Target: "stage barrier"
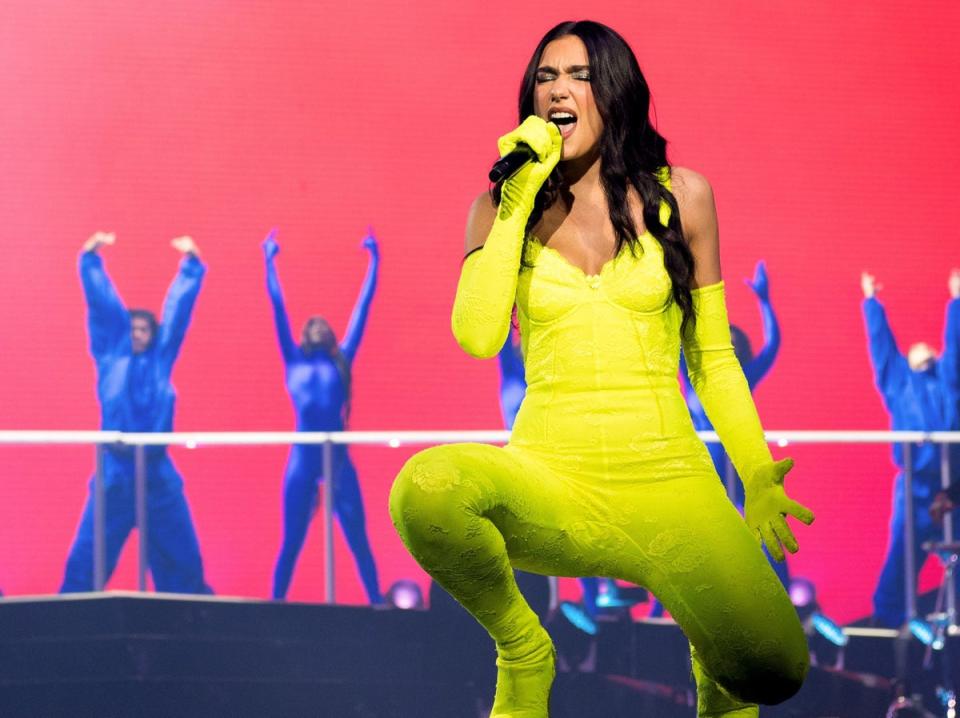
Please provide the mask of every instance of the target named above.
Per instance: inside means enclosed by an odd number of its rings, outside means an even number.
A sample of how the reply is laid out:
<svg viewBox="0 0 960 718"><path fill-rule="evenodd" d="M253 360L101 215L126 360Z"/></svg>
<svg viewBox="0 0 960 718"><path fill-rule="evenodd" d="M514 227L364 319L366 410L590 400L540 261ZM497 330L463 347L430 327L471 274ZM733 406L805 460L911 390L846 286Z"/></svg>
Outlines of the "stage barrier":
<svg viewBox="0 0 960 718"><path fill-rule="evenodd" d="M503 444L510 438L508 431L389 431L293 432L289 431L130 433L111 431L0 430L0 446L73 445L95 445L97 458L94 485L94 587L101 591L105 584L105 555L102 458L106 445L132 447L135 454L136 475L135 482L136 526L140 537L137 576L138 590L146 591L147 559L145 538L147 534L145 446L183 446L191 449L216 446L254 446L308 444L323 445L324 476L332 475L333 446L337 444L399 447L464 442ZM914 574L914 554L911 452L914 444L931 443L940 445L942 488L948 487L951 468L948 445L960 443L960 432L791 430L764 432L768 442L783 447L794 444L902 444L904 453L905 564L907 621L916 617L916 587L911 578ZM331 481L323 481L322 522L324 561L324 603L336 604L332 488ZM953 582L947 584L946 609L951 625L956 625L956 598ZM944 543L954 542L953 516L944 516ZM728 465L725 478L728 491L732 496L735 474ZM719 442L716 432L696 432L706 443Z"/></svg>

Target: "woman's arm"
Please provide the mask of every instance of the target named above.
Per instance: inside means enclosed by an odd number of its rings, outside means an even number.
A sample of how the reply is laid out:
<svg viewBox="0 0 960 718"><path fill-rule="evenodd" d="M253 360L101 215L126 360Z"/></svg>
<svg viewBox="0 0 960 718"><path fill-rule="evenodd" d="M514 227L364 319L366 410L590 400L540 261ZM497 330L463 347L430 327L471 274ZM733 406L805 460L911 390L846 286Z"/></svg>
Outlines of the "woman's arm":
<svg viewBox="0 0 960 718"><path fill-rule="evenodd" d="M503 184L499 208L494 206L488 197L481 195L473 204L468 219L466 235L466 257L462 266L451 318L451 329L460 346L468 353L478 358L489 358L497 354L507 338L516 292L524 236L537 192L559 160L562 141L558 127L532 115L526 119L518 129L500 138L499 147L502 156L509 153L519 143L524 143L537 154L538 160L529 162Z"/></svg>
<svg viewBox="0 0 960 718"><path fill-rule="evenodd" d="M954 395L954 400L960 399L960 269L953 269L948 282L948 288L951 298L947 305L945 322L943 352L941 358L942 370L948 386Z"/></svg>
<svg viewBox="0 0 960 718"><path fill-rule="evenodd" d="M762 259L757 265L753 281L746 281L756 295L760 306L764 338L764 345L754 358L743 367L746 378L751 390L761 381L771 368L779 351L781 340L779 325L769 294L769 284L765 264Z"/></svg>
<svg viewBox="0 0 960 718"><path fill-rule="evenodd" d="M878 287L875 277L864 271L861 276L861 287L864 294L864 301L862 306L868 343L868 350L874 373L875 383L889 408L909 375L910 370L906 359L900 351L888 322L884 307L874 295Z"/></svg>
<svg viewBox="0 0 960 718"><path fill-rule="evenodd" d="M91 353L97 361L120 347L125 341L129 343L130 331L130 320L129 315L105 269L103 261L97 252L100 246L114 244L116 236L112 233L96 232L83 246L79 261L79 271L88 313L88 327Z"/></svg>
<svg viewBox="0 0 960 718"><path fill-rule="evenodd" d="M783 560L782 545L793 553L799 546L783 517L789 513L807 524L813 521L813 512L787 497L783 489L783 477L792 466L792 460L773 462L743 370L733 352L720 268L718 227L712 189L703 177L692 171L676 168L673 175L673 190L678 202L684 234L695 259L695 272L693 296L696 322L682 338L691 383L744 485L746 496L746 520L774 557Z"/></svg>
<svg viewBox="0 0 960 718"><path fill-rule="evenodd" d="M165 300L159 329L158 344L160 352L171 363L176 359L183 342L202 283L206 268L199 258L199 251L192 238L184 236L171 240L171 245L183 254L178 272L168 290Z"/></svg>
<svg viewBox="0 0 960 718"><path fill-rule="evenodd" d="M371 254L365 279L351 316L340 351L351 361L354 359L364 332L369 310L376 288L379 265L379 250L377 242L371 231L361 245Z"/></svg>
<svg viewBox="0 0 960 718"><path fill-rule="evenodd" d="M277 229L272 229L262 244L265 258L267 292L271 302L277 336L283 358L286 363L292 362L296 356L297 348L293 338L278 274L275 264L275 258L279 251L279 246L276 240Z"/></svg>

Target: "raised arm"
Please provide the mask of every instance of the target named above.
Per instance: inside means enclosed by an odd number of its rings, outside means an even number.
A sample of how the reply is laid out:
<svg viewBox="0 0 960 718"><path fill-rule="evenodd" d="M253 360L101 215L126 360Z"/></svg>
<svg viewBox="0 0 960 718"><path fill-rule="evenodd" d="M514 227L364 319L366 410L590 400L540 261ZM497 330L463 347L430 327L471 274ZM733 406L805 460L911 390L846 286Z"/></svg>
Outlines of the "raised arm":
<svg viewBox="0 0 960 718"><path fill-rule="evenodd" d="M769 371L773 364L779 351L781 339L779 325L769 295L769 283L765 263L762 259L757 264L753 280L745 281L757 296L761 313L764 338L764 345L754 358L742 367L749 385L752 390Z"/></svg>
<svg viewBox="0 0 960 718"><path fill-rule="evenodd" d="M276 240L277 229L273 228L262 243L265 259L267 292L271 302L278 341L284 361L289 364L296 357L297 349L291 330L281 286L275 263L276 256L279 252L279 246Z"/></svg>
<svg viewBox="0 0 960 718"><path fill-rule="evenodd" d="M451 318L451 327L456 340L467 353L478 358L491 358L500 350L507 338L512 310L514 305L524 236L537 193L559 160L562 146L562 138L556 126L535 116L530 116L515 130L500 138L498 143L501 156L508 154L521 142L536 152L537 160L529 162L502 184L500 206L494 209L489 198L482 195L474 202L468 221L466 235L466 256L462 266Z"/></svg>
<svg viewBox="0 0 960 718"><path fill-rule="evenodd" d="M96 232L83 246L79 259L79 271L88 313L88 326L91 353L97 360L118 349L126 342L130 342L130 321L129 314L105 270L103 262L97 251L101 246L114 244L116 236L112 233Z"/></svg>
<svg viewBox="0 0 960 718"><path fill-rule="evenodd" d="M960 399L960 269L953 269L948 282L948 288L951 298L947 305L945 322L943 351L940 359L943 374L956 399Z"/></svg>
<svg viewBox="0 0 960 718"><path fill-rule="evenodd" d="M693 172L677 168L674 172L673 190L679 205L684 233L696 261L693 295L696 322L682 337L690 381L744 484L746 499L745 520L776 559L783 560L782 546L793 552L799 548L784 515L789 514L808 524L813 521L813 512L787 497L783 487L784 476L794 463L789 459L773 462L747 382L733 350L720 271L718 230L712 190L704 178Z"/></svg>
<svg viewBox="0 0 960 718"><path fill-rule="evenodd" d="M350 361L354 359L363 335L367 320L370 306L376 289L379 267L379 249L377 241L371 230L362 242L362 247L368 251L370 255L367 271L360 293L356 302L342 342L340 346L341 351Z"/></svg>
<svg viewBox="0 0 960 718"><path fill-rule="evenodd" d="M909 375L909 368L906 359L898 348L883 307L875 295L878 288L875 277L864 271L861 277L861 287L864 293L863 312L868 342L868 348L876 385L889 406L890 399L898 393Z"/></svg>
<svg viewBox="0 0 960 718"><path fill-rule="evenodd" d="M173 239L171 245L183 254L178 272L168 290L164 303L158 338L159 350L166 360L172 363L179 353L206 270L205 265L199 260L199 251L192 238L184 236Z"/></svg>

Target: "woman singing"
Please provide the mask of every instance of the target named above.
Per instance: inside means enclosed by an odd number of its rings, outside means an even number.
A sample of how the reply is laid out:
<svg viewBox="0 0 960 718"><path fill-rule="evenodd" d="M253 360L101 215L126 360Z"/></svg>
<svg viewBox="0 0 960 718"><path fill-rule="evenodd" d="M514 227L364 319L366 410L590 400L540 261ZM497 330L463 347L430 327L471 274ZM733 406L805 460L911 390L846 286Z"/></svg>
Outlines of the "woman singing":
<svg viewBox="0 0 960 718"><path fill-rule="evenodd" d="M519 106L520 126L499 140L501 155L524 142L538 157L474 202L466 226L466 252L453 309L452 330L463 349L475 357L494 357L507 337L513 305L517 306L528 387L507 447L467 444L433 447L412 457L398 475L389 498L392 520L414 558L486 628L496 642L498 674L493 717L545 718L555 664L551 640L517 590L511 567L550 575L615 577L648 587L677 621L691 642L700 716L757 716L759 703L779 703L797 692L808 669L808 649L796 612L759 546L761 539L778 559L798 545L784 517L789 514L809 524L814 514L786 496L782 482L793 461L773 461L731 341L720 272L717 222L711 187L697 172L667 165L665 140L648 121L649 90L632 51L619 35L603 25L588 21L562 23L548 32L534 52L522 82ZM745 521L727 499L705 446L697 437L677 381L681 345L692 382L746 487Z"/></svg>

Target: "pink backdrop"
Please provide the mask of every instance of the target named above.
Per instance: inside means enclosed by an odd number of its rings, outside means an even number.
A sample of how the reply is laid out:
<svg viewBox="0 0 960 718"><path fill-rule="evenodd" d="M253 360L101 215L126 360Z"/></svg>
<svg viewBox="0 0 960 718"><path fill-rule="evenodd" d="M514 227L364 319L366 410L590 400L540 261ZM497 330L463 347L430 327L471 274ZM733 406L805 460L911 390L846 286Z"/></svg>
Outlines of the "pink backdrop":
<svg viewBox="0 0 960 718"><path fill-rule="evenodd" d="M539 36L558 20L583 16L583 4L562 0L543 9L503 2L349 3L183 0L151 5L110 0L72 2L11 0L0 7L0 220L6 244L1 264L0 428L93 429L98 419L76 262L79 246L96 229L116 230L119 244L105 252L109 270L128 304L157 308L178 259L167 240L185 232L196 237L210 270L176 373L179 430L288 429L293 421L266 299L259 242L271 225L281 227L280 270L295 328L310 314L324 313L342 333L366 265L360 237L371 223L382 241L382 280L355 368L354 429L490 429L499 427L496 362L476 362L460 352L447 329L466 209L484 185L498 135L513 126L519 76ZM907 11L895 2L808 3L728 2L630 3L597 0L589 15L618 29L635 48L653 90L659 127L672 143L672 161L704 172L716 188L732 317L760 343L759 319L750 291L739 282L766 258L784 337L781 357L755 396L768 429L882 429L887 419L871 382L859 309L859 272L866 267L878 275L893 324L903 342L926 339L939 347L948 270L960 262L955 170L960 160L960 106L954 94L960 74L960 9L953 1L925 2ZM893 467L886 447L796 447L790 491L817 511L817 524L799 531L802 550L790 567L817 582L825 610L844 621L865 614L884 551ZM280 484L285 448L173 450L192 504L210 581L220 593L266 596L280 535ZM0 588L9 595L55 591L92 470L92 449L0 448ZM423 577L394 534L386 512L388 485L410 450L355 449L383 588L401 576ZM320 533L314 528L295 575L290 598L312 600L322 597ZM339 598L360 602L362 593L343 542L338 543ZM127 551L111 587L133 587L133 551Z"/></svg>

